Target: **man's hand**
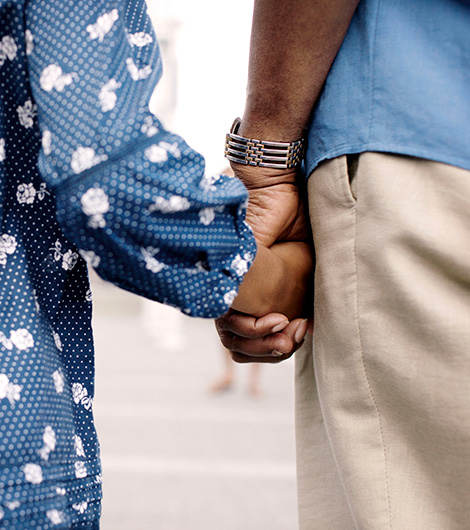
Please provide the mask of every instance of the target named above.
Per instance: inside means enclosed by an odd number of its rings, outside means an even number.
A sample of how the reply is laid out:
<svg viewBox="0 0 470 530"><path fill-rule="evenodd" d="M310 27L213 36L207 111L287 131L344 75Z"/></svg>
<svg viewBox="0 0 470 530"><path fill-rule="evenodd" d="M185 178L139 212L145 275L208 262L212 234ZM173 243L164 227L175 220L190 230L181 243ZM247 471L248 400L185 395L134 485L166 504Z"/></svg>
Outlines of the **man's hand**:
<svg viewBox="0 0 470 530"><path fill-rule="evenodd" d="M246 105L238 134L250 138L275 141L294 141L303 135L313 108L323 86L331 65L341 45L359 0L255 0L251 42ZM310 241L310 231L300 196L295 172L232 164L235 175L243 181L250 193L250 198L247 219L260 243L268 248L277 241ZM258 361L275 362L286 358L293 353L303 339L307 326L306 321L294 320L290 323L280 315L267 315L259 319L231 311L216 322L223 344L233 352L234 359L240 362ZM285 355L273 355L274 350Z"/></svg>
<svg viewBox="0 0 470 530"><path fill-rule="evenodd" d="M282 170L245 166L233 163L232 168L236 177L244 183L249 192L249 202L246 220L252 228L259 243L268 248L276 242L285 241L310 241L310 230L303 200L302 200L297 181L298 176L295 170Z"/></svg>
<svg viewBox="0 0 470 530"><path fill-rule="evenodd" d="M216 327L222 344L229 350L234 361L241 363L257 362L264 363L277 363L290 357L301 345L307 332L308 320L298 319L289 322L285 316L273 313L257 319L245 314L230 310L227 314L216 320Z"/></svg>
<svg viewBox="0 0 470 530"><path fill-rule="evenodd" d="M244 137L269 141L294 141L304 136L306 127L329 70L340 47L359 0L255 0L251 39L246 103L238 134ZM296 175L294 170L270 169L232 164L235 175L242 180L250 192L250 206L247 216L258 240L267 247L276 241L307 241L309 230L296 186Z"/></svg>
<svg viewBox="0 0 470 530"><path fill-rule="evenodd" d="M306 212L306 207L302 199L297 182L298 175L295 170L278 170L232 164L232 168L236 177L240 178L249 191L249 202L246 219L252 228L259 244L268 248L278 241L294 241L311 242L311 234ZM263 363L278 363L287 359L301 346L307 331L307 320L300 318L289 321L284 315L273 313L257 318L231 309L227 314L216 320L216 328L222 343L230 352L233 360L240 363L258 362Z"/></svg>

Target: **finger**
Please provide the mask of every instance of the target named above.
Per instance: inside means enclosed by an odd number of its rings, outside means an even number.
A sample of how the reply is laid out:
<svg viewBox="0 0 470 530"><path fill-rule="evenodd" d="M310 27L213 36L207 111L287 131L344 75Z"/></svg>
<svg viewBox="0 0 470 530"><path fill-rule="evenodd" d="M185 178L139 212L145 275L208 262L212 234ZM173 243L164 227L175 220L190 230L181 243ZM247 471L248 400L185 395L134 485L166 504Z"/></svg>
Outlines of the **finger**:
<svg viewBox="0 0 470 530"><path fill-rule="evenodd" d="M276 333L284 329L289 323L287 317L278 313L272 313L259 318L256 318L236 311L230 310L227 314L216 320L216 327L219 335L223 332L227 332L235 334L241 337L252 338L260 338L272 333Z"/></svg>
<svg viewBox="0 0 470 530"><path fill-rule="evenodd" d="M313 335L314 325L314 320L312 316L308 321L308 332L312 335Z"/></svg>
<svg viewBox="0 0 470 530"><path fill-rule="evenodd" d="M272 364L276 364L286 360L292 356L302 345L304 341L300 342L301 343L296 344L294 349L290 352L286 354L281 354L283 353L277 351L273 351L271 355L261 356L253 356L244 354L240 352L229 351L233 361L242 364L253 363Z"/></svg>
<svg viewBox="0 0 470 530"><path fill-rule="evenodd" d="M286 336L293 342L297 345L304 341L306 335L309 328L309 323L308 319L296 319L292 321L282 330L282 334Z"/></svg>
<svg viewBox="0 0 470 530"><path fill-rule="evenodd" d="M226 332L219 336L223 344L226 348L232 352L251 357L263 358L272 356L274 351L274 356L281 354L290 355L296 350L296 344L290 336L279 333L267 335L266 337L252 339L243 337Z"/></svg>
<svg viewBox="0 0 470 530"><path fill-rule="evenodd" d="M299 346L303 341L307 332L308 320L296 319L290 323L279 333L269 334L265 336L252 338L244 337L226 330L217 329L221 342L226 348L232 352L252 357L256 357L260 358L265 357L287 355L291 355Z"/></svg>
<svg viewBox="0 0 470 530"><path fill-rule="evenodd" d="M276 364L281 362L291 357L294 352L288 354L280 355L274 355L262 357L255 357L247 355L237 352L230 352L233 361L242 364L253 363L272 364Z"/></svg>

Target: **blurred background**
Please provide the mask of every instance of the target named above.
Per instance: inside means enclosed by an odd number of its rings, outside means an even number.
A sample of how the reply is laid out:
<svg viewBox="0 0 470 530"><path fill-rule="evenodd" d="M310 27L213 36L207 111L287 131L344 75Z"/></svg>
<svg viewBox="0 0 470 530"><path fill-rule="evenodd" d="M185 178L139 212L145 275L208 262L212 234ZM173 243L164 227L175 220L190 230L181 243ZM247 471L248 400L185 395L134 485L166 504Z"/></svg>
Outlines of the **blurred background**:
<svg viewBox="0 0 470 530"><path fill-rule="evenodd" d="M293 530L297 529L295 478L293 383L293 359L275 366L235 366L229 361L218 340L212 321L188 318L175 310L137 297L116 288L93 275L96 374L95 417L101 443L104 477L103 530ZM241 0L234 4L217 0L146 0L162 49L164 74L151 102L151 108L167 128L183 136L188 143L206 157L207 174L223 172L227 166L223 153L224 138L234 118L243 113L253 0Z"/></svg>

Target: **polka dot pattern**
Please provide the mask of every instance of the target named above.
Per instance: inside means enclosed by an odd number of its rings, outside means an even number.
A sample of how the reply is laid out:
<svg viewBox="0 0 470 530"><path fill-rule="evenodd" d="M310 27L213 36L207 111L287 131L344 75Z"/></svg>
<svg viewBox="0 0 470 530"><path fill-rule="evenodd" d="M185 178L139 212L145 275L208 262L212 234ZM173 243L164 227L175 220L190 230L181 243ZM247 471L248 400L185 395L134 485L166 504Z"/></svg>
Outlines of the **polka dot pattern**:
<svg viewBox="0 0 470 530"><path fill-rule="evenodd" d="M142 1L100 0L86 3L69 0L0 2L0 493L0 527L12 529L98 529L102 481L97 436L93 425L94 359L91 325L91 293L87 275L87 261L103 278L133 292L173 306L192 316L215 317L227 311L256 252L253 235L245 222L247 192L238 180L221 175L205 177L203 159L179 137L167 131L148 109L148 101L161 74L161 62L157 42Z"/></svg>

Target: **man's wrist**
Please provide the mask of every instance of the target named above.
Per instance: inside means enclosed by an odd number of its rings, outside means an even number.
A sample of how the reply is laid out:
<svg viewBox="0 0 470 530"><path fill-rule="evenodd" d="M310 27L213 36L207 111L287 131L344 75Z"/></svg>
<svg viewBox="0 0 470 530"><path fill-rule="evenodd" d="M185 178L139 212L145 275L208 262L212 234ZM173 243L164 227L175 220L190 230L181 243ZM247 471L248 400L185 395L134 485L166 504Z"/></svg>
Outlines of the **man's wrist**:
<svg viewBox="0 0 470 530"><path fill-rule="evenodd" d="M288 98L281 100L277 96L275 101L265 101L267 97L266 93L263 89L258 98L251 94L247 99L239 130L239 133L245 136L259 138L274 141L284 141L289 142L305 136L309 113L302 113L290 102Z"/></svg>
<svg viewBox="0 0 470 530"><path fill-rule="evenodd" d="M235 176L241 180L247 188L249 190L254 190L274 186L281 184L293 185L297 185L297 177L298 171L296 168L282 169L276 169L253 166L243 165L236 163L230 163L230 164Z"/></svg>

